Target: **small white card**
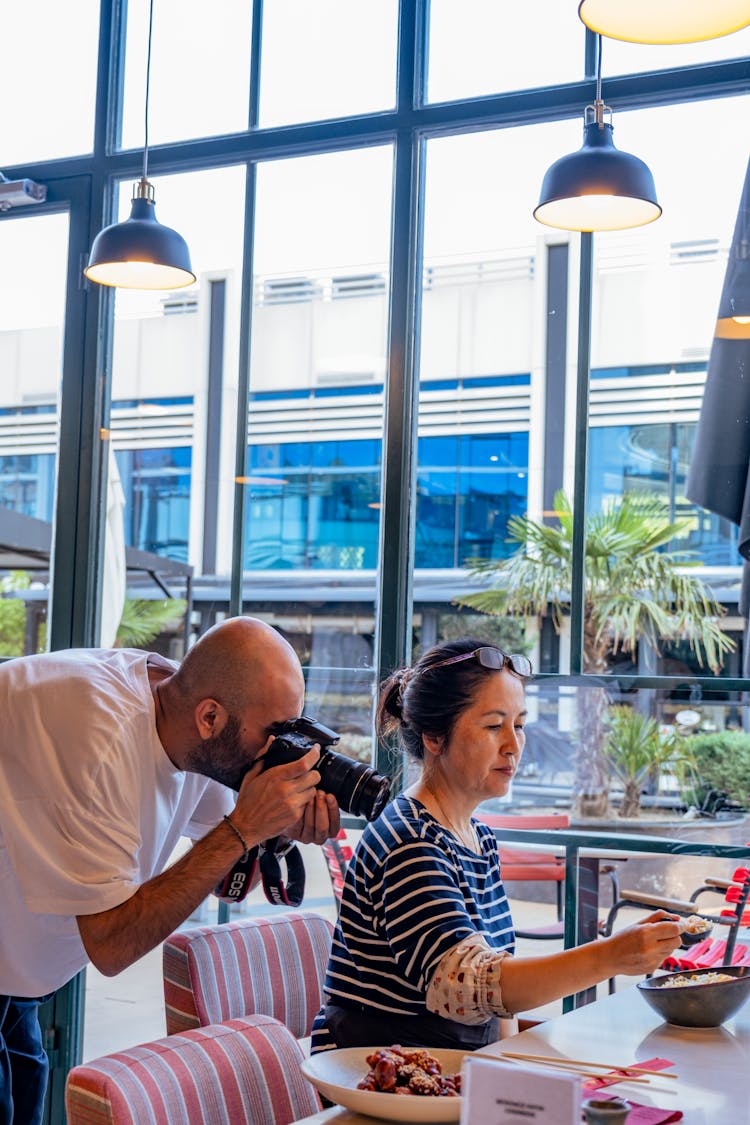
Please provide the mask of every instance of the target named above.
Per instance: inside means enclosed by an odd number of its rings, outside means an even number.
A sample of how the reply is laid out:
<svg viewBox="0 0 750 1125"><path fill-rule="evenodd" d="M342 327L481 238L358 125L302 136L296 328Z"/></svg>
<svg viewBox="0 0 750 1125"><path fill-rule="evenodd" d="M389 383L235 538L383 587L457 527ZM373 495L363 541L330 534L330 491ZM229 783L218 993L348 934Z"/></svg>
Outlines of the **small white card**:
<svg viewBox="0 0 750 1125"><path fill-rule="evenodd" d="M574 1125L581 1121L581 1078L574 1074L553 1074L550 1070L492 1060L474 1055L465 1059L463 1068L461 1125Z"/></svg>

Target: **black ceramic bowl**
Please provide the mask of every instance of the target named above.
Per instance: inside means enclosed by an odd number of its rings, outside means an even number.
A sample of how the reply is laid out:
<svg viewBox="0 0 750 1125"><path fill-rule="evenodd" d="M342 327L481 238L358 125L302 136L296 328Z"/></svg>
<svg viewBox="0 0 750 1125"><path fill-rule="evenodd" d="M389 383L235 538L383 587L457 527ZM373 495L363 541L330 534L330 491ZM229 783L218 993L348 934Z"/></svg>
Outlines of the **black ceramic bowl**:
<svg viewBox="0 0 750 1125"><path fill-rule="evenodd" d="M720 967L691 970L661 975L639 982L636 987L646 1001L666 1022L687 1027L718 1027L735 1014L750 997L750 967L744 966ZM669 980L680 977L685 977L697 981L716 972L732 976L732 980L709 983L695 983L677 987L666 985Z"/></svg>

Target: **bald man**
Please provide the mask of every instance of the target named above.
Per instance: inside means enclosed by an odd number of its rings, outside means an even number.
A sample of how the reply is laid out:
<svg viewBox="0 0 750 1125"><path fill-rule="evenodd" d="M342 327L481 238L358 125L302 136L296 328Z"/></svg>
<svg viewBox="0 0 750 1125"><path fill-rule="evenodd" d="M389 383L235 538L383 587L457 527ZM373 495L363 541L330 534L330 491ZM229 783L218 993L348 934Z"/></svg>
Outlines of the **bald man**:
<svg viewBox="0 0 750 1125"><path fill-rule="evenodd" d="M15 659L0 665L0 1111L0 1125L21 1122L32 1125L41 1120L47 1065L39 1033L38 1004L91 961L104 975L115 975L155 947L181 924L222 879L247 848L281 833L304 842L322 842L340 829L336 799L317 790L317 747L296 761L263 771L261 756L272 739L274 725L302 714L305 681L294 650L275 630L257 619L242 616L220 623L199 639L179 666L140 650L70 650ZM180 860L163 870L181 836L189 836L195 844Z"/></svg>

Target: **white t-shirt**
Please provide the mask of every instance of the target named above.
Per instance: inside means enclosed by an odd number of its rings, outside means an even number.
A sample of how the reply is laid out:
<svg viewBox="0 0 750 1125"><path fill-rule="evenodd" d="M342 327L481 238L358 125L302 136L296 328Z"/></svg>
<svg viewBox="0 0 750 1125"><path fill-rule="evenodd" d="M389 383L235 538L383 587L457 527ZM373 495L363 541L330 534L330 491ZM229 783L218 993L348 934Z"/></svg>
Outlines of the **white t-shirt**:
<svg viewBox="0 0 750 1125"><path fill-rule="evenodd" d="M200 775L175 769L158 738L153 700L148 677L148 663L170 664L139 650L70 650L13 660L0 665L0 994L35 996L57 989L87 964L75 917L113 908L131 897L140 884L161 873L182 834L198 840L233 807L234 795L226 788Z"/></svg>

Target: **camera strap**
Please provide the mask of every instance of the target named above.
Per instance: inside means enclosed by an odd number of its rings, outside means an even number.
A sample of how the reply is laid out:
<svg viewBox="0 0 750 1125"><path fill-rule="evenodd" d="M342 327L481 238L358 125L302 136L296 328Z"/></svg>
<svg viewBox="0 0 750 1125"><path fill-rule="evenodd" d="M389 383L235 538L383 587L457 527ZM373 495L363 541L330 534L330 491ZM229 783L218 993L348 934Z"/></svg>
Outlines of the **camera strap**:
<svg viewBox="0 0 750 1125"><path fill-rule="evenodd" d="M223 901L230 903L240 903L251 888L257 870L260 848L256 845L237 861L226 875L214 889L214 894Z"/></svg>
<svg viewBox="0 0 750 1125"><path fill-rule="evenodd" d="M292 840L281 843L281 837L278 836L264 842L260 850L259 865L264 892L268 901L278 905L299 906L303 900L305 885L305 868L299 848ZM285 883L282 873L281 861L285 863L287 874Z"/></svg>

